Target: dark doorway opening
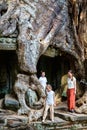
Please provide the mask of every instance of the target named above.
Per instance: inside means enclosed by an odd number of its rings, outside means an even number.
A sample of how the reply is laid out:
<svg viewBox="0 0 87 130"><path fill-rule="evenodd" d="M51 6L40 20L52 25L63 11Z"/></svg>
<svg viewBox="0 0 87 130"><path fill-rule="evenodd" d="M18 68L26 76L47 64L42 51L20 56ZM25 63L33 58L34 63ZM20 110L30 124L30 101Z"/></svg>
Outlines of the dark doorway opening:
<svg viewBox="0 0 87 130"><path fill-rule="evenodd" d="M14 83L15 79L16 72L17 58L15 51L0 51L0 98L4 98L5 94L10 93L12 91L12 87Z"/></svg>
<svg viewBox="0 0 87 130"><path fill-rule="evenodd" d="M66 74L67 74L68 70L71 68L71 64L73 64L69 61L71 60L66 56L62 55L64 56L49 57L44 55L42 56L41 56L38 62L37 67L37 76L40 77L40 73L41 71L45 71L48 82L48 83L52 85L53 89L54 90L58 89L61 85L61 77Z"/></svg>

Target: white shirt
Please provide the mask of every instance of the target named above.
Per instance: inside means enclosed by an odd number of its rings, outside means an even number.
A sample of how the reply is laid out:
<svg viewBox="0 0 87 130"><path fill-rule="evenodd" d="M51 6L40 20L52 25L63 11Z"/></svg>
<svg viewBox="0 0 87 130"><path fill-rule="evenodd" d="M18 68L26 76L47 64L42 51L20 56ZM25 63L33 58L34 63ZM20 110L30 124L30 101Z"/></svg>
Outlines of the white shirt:
<svg viewBox="0 0 87 130"><path fill-rule="evenodd" d="M41 77L40 76L39 81L43 87L45 91L46 87L47 79L46 77Z"/></svg>
<svg viewBox="0 0 87 130"><path fill-rule="evenodd" d="M51 89L51 91L47 92L46 104L51 105L55 104L54 103L54 93Z"/></svg>
<svg viewBox="0 0 87 130"><path fill-rule="evenodd" d="M76 79L77 78L73 77L73 80L70 78L69 77L67 81L68 85L68 89L75 88L76 86Z"/></svg>

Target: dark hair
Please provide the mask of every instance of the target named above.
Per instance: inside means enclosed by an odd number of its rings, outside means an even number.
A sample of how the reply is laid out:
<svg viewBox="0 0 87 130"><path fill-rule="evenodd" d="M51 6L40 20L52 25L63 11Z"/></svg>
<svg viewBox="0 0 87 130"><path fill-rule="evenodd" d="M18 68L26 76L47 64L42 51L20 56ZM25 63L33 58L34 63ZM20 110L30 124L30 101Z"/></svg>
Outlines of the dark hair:
<svg viewBox="0 0 87 130"><path fill-rule="evenodd" d="M48 86L51 90L52 88L53 87L49 84L47 84L47 88Z"/></svg>
<svg viewBox="0 0 87 130"><path fill-rule="evenodd" d="M72 75L72 79L71 79L73 82L73 76L74 74L72 70L67 71L70 72Z"/></svg>
<svg viewBox="0 0 87 130"><path fill-rule="evenodd" d="M41 71L41 75L43 72L46 73L44 72L46 71Z"/></svg>
<svg viewBox="0 0 87 130"><path fill-rule="evenodd" d="M72 75L73 73L73 71L71 70L67 71L70 72Z"/></svg>

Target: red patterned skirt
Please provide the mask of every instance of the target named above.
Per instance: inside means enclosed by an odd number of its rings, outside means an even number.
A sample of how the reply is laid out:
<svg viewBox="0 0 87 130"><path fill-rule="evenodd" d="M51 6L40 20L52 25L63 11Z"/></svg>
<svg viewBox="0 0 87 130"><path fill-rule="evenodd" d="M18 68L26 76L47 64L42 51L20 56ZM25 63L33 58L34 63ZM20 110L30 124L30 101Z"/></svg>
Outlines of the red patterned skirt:
<svg viewBox="0 0 87 130"><path fill-rule="evenodd" d="M73 87L72 89L68 89L67 92L67 97L68 109L70 110L74 110L75 108L75 89Z"/></svg>

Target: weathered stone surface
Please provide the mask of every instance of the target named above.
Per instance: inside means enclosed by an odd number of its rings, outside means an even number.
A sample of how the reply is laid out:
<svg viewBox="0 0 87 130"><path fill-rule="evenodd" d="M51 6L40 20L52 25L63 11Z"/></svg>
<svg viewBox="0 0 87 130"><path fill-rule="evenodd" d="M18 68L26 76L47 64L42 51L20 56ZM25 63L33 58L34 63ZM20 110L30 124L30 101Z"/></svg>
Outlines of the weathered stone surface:
<svg viewBox="0 0 87 130"><path fill-rule="evenodd" d="M77 111L73 112L75 113L68 112L67 102L62 102L64 103L60 103L58 106L58 107L55 108L55 116L57 116L67 121L77 122L80 121L78 122L87 121L87 114L83 114L79 113L81 114L77 113Z"/></svg>
<svg viewBox="0 0 87 130"><path fill-rule="evenodd" d="M83 114L79 114L81 115L74 113L67 112L69 113L67 113L63 111L64 112L58 111L60 112L57 111L55 112L56 116L57 116L65 120L70 121L74 121L72 122L79 121L87 121L87 115Z"/></svg>
<svg viewBox="0 0 87 130"><path fill-rule="evenodd" d="M80 30L79 26L80 24L82 28L82 24L81 23L75 24L77 23L76 20L80 17L77 12L75 18L75 20L72 16L72 12L77 9L76 7L78 7L78 13L79 11L81 16L81 21L82 21L86 24L82 15L84 11L81 11L80 13L80 10L78 6L79 3L76 1L71 1L69 4L68 1L62 0L64 1L49 1L49 0L46 2L42 0L42 3L41 1L39 2L34 1L30 2L24 0L22 4L22 0L18 2L14 0L15 1L9 2L8 3L8 9L7 11L1 19L0 25L1 33L2 36L9 36L15 32L17 26L19 27L18 42L18 57L21 70L32 73L35 73L36 71L36 67L38 59L42 53L43 54L46 50L47 48L50 44L70 54L74 57L76 58L78 64L82 64L80 62L81 57L83 60L83 53L82 46L79 42L81 41L78 38L76 27L78 26L79 29L77 30ZM80 6L81 5L86 8L83 2L80 2ZM2 28L3 24L5 24L4 28ZM68 12L68 8L69 6L69 11L71 12ZM84 16L86 15L84 12ZM72 21L72 22L70 21L71 19ZM9 17L4 17L7 16ZM77 50L76 48L77 45ZM80 68L82 67L81 65ZM71 7L71 11L70 9Z"/></svg>
<svg viewBox="0 0 87 130"><path fill-rule="evenodd" d="M17 119L17 117L13 118L9 119L11 118L7 119L7 126L14 128L16 127L20 127L25 125L27 124L23 123L21 119Z"/></svg>
<svg viewBox="0 0 87 130"><path fill-rule="evenodd" d="M3 108L3 105L4 99L1 99L0 102L0 108Z"/></svg>
<svg viewBox="0 0 87 130"><path fill-rule="evenodd" d="M28 121L29 121L27 116L19 116L15 114L17 113L13 113L10 111L6 111L4 110L0 111L0 129L3 130L54 130L58 129L58 130L62 129L67 130L65 129L69 130L72 129L77 130L77 129L81 130L79 129L83 130L87 128L87 120L86 122L82 120L84 119L82 118L81 120L80 118L84 116L85 118L84 114L78 115L80 114L72 114L66 111L68 110L64 109L66 108L66 105L60 104L59 106L55 108L55 121L53 122L52 122L48 119L43 123L40 121L32 122L28 123ZM70 121L71 118L77 119L77 118L77 117L81 117L79 118L78 123L76 119L75 122ZM60 119L58 116L58 115L62 117ZM66 117L66 120L63 118ZM56 114L57 111L58 114ZM60 111L61 110L63 111ZM66 121L67 120L69 121Z"/></svg>
<svg viewBox="0 0 87 130"><path fill-rule="evenodd" d="M34 103L38 101L38 97L35 91L31 90L32 89L28 89L26 93L26 94L25 98L28 106L33 107Z"/></svg>
<svg viewBox="0 0 87 130"><path fill-rule="evenodd" d="M5 99L4 103L5 107L11 110L15 110L19 109L20 105L19 107L19 102L13 97L12 96L12 95L7 94L6 96L5 94Z"/></svg>
<svg viewBox="0 0 87 130"><path fill-rule="evenodd" d="M45 55L50 57L54 57L60 54L60 52L54 48L50 47L48 47L48 48L44 54Z"/></svg>
<svg viewBox="0 0 87 130"><path fill-rule="evenodd" d="M16 50L17 48L17 43L15 42L17 42L16 39L17 38L0 38L0 50Z"/></svg>
<svg viewBox="0 0 87 130"><path fill-rule="evenodd" d="M76 112L79 113L83 113L87 114L87 90L82 97L78 100L77 100L76 104L77 108L76 106Z"/></svg>
<svg viewBox="0 0 87 130"><path fill-rule="evenodd" d="M41 117L42 116L43 108L42 108L38 111L37 109L36 111L28 107L25 101L25 94L29 87L32 88L30 89L35 88L35 90L38 94L39 99L41 104L43 104L43 97L45 97L45 95L39 82L35 75L37 71L37 63L40 56L46 51L49 46L59 49L59 50L69 54L74 60L73 64L74 64L77 77L81 78L86 75L85 74L84 63L85 58L84 53L84 47L86 47L87 41L86 42L87 28L87 1L85 0L57 0L39 0L41 1L33 0L32 1L26 0L9 0L5 1L3 0L1 1L0 14L0 37L9 37L13 36L17 31L19 35L16 35L18 47L17 45L17 52L19 69L18 70L18 76L14 86L14 91L18 98L21 107L18 112L18 113L23 114L27 113L29 115L29 119L31 120L35 120ZM2 5L5 4L5 7Z"/></svg>
<svg viewBox="0 0 87 130"><path fill-rule="evenodd" d="M29 121L31 121L35 120L35 122L38 118L42 117L43 113L44 107L42 107L42 105L44 102L43 98L41 97L45 96L45 94L41 86L40 85L40 84L36 76L35 75L31 76L29 76L22 74L18 74L17 77L17 79L14 86L14 90L17 95L20 105L20 109L18 111L19 116L21 114L27 114L29 117ZM39 100L41 101L39 101L41 104L41 108L40 106L39 110L35 109L31 109L31 107L29 107L26 103L25 98L25 94L28 90L29 88L31 89L35 89L33 90L37 91L38 95L40 95L40 99ZM30 81L31 87L29 84Z"/></svg>

